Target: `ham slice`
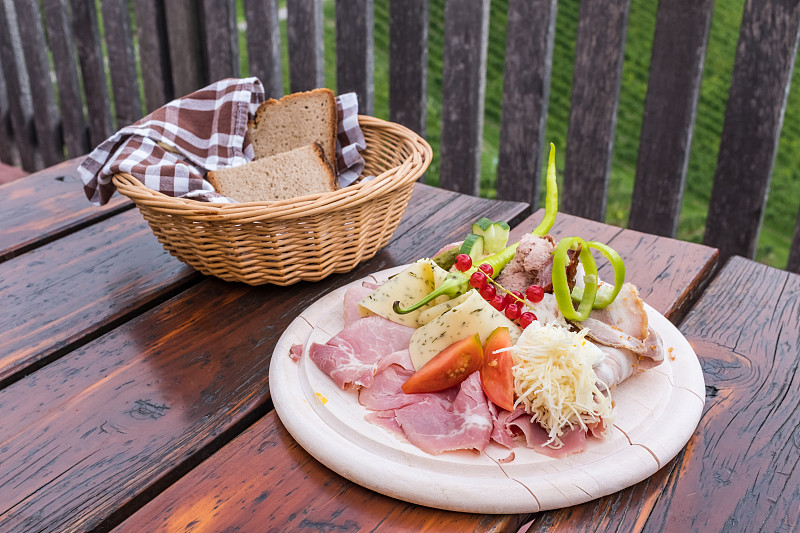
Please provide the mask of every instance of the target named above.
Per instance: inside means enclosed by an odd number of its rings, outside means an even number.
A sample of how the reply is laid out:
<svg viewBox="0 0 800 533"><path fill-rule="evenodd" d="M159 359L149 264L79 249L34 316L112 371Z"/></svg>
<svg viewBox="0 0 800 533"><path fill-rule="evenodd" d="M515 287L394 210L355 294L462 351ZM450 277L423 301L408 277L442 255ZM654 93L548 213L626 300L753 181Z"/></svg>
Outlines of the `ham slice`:
<svg viewBox="0 0 800 533"><path fill-rule="evenodd" d="M409 327L392 322L379 316L369 316L358 320L345 328L325 344L313 343L309 350L309 358L342 389L352 386L370 386L374 376L381 367L380 363L385 357L408 348L414 329Z"/></svg>
<svg viewBox="0 0 800 533"><path fill-rule="evenodd" d="M572 454L579 453L584 450L587 438L587 432L580 427L566 428L560 438L563 446L556 448L547 445L549 438L548 433L521 408L517 408L512 412L501 410L495 423L500 433L504 433L512 439L523 436L527 447L547 456L555 458L562 458Z"/></svg>
<svg viewBox="0 0 800 533"><path fill-rule="evenodd" d="M347 327L361 318L361 314L358 308L358 302L375 290L376 285L368 282L361 283L363 284L350 287L346 291L344 297L344 305L343 309L344 315L344 326Z"/></svg>

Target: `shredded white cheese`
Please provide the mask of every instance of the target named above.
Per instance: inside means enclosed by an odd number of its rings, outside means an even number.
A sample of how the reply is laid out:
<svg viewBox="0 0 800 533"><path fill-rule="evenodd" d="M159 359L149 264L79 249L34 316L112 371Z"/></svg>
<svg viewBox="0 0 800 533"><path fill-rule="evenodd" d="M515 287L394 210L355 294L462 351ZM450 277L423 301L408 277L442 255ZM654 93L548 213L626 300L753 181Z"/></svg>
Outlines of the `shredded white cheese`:
<svg viewBox="0 0 800 533"><path fill-rule="evenodd" d="M527 413L549 433L549 441L545 444L558 449L563 445L560 439L566 428L572 428L577 425L585 431L589 425L601 423L608 429L613 421L612 402L610 395L604 395L597 385L597 377L592 367L604 358L603 352L596 346L585 339L585 332L575 333L560 325L534 322L525 329L516 344L511 349L514 361L513 371L516 399L515 406L523 405Z"/></svg>

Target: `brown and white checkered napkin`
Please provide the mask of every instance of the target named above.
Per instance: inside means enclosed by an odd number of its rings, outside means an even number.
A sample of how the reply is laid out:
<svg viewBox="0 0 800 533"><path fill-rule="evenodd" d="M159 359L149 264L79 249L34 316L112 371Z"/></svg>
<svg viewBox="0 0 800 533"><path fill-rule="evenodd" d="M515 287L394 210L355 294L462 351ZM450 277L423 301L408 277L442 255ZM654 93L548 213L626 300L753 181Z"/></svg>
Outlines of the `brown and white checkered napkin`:
<svg viewBox="0 0 800 533"><path fill-rule="evenodd" d="M172 101L131 125L123 128L92 151L78 168L88 200L99 206L107 203L115 191L111 178L116 172L130 173L148 187L168 195L218 203L236 203L231 199L215 192L212 185L204 179L207 171L244 164L253 159L254 153L247 132L247 123L265 98L262 84L256 77L242 79L227 79L219 81L186 96ZM351 93L336 98L339 115L339 133L337 143L338 182L343 188L357 179L364 167L364 160L357 151L365 149L364 138L357 121L357 98Z"/></svg>

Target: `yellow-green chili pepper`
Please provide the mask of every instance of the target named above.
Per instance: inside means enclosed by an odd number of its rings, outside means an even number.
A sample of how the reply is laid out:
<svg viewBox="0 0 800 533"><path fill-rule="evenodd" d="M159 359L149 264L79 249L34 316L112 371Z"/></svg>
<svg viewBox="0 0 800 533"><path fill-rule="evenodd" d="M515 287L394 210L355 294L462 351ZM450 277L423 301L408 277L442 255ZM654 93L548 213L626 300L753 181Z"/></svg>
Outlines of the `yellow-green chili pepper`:
<svg viewBox="0 0 800 533"><path fill-rule="evenodd" d="M593 305L593 309L603 309L612 303L616 298L625 282L625 266L623 261L619 254L612 248L606 244L595 241L586 241L586 245L591 249L599 250L610 262L614 270L614 275L615 279L613 288L607 285L603 285L599 286L596 298ZM573 289L571 296L573 301L580 301L583 297L583 287L577 287Z"/></svg>
<svg viewBox="0 0 800 533"><path fill-rule="evenodd" d="M545 213L544 217L538 226L534 229L532 233L537 236L541 237L549 233L555 222L558 209L558 192L556 179L555 158L555 148L553 143L550 143L550 147L548 167L546 179Z"/></svg>
<svg viewBox="0 0 800 533"><path fill-rule="evenodd" d="M580 237L568 237L560 240L553 254L553 269L552 278L553 290L559 309L566 319L576 321L582 321L588 318L596 298L598 285L597 267L588 245ZM580 250L579 260L583 266L585 275L584 280L585 284L582 296L577 311L573 305L567 278L566 270L570 260L568 250Z"/></svg>

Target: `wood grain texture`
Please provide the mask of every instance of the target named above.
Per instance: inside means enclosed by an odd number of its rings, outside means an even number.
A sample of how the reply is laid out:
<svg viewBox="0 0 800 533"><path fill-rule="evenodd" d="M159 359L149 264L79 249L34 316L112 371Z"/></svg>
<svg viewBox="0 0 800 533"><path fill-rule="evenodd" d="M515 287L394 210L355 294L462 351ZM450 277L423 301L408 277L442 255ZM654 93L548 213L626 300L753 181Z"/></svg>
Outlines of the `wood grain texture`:
<svg viewBox="0 0 800 533"><path fill-rule="evenodd" d="M322 0L296 0L287 4L287 35L288 43L290 87L290 92L306 91L325 86L324 69L324 53Z"/></svg>
<svg viewBox="0 0 800 533"><path fill-rule="evenodd" d="M800 274L800 211L799 209L797 221L795 228L793 240L791 245L787 268L788 271Z"/></svg>
<svg viewBox="0 0 800 533"><path fill-rule="evenodd" d="M79 75L79 68L75 51L73 33L66 0L44 0L42 4L46 25L49 45L53 60L53 66L58 87L62 134L68 157L73 158L88 153L90 149L89 142L88 128L84 115Z"/></svg>
<svg viewBox="0 0 800 533"><path fill-rule="evenodd" d="M96 4L91 0L71 0L72 14L72 34L77 45L78 55L87 110L87 117L89 129L89 139L91 146L97 146L114 132L110 103L104 64Z"/></svg>
<svg viewBox="0 0 800 533"><path fill-rule="evenodd" d="M77 173L77 167L83 159L77 158L35 173L0 187L0 263L88 225L134 206L125 196L117 195L104 207L91 206L84 193L82 183Z"/></svg>
<svg viewBox="0 0 800 533"><path fill-rule="evenodd" d="M136 20L138 42L145 102L145 113L149 113L173 99L174 92L172 82L164 3L159 0L133 0L133 4Z"/></svg>
<svg viewBox="0 0 800 533"><path fill-rule="evenodd" d="M517 0L509 2L506 36L506 46L500 139L497 169L497 197L501 199L520 199L534 206L539 206L539 189L550 84L557 4L556 0Z"/></svg>
<svg viewBox="0 0 800 533"><path fill-rule="evenodd" d="M36 133L36 141L44 166L51 166L64 160L63 143L60 126L60 115L56 102L50 74L50 67L47 45L39 5L29 2L16 2L16 7L20 37L24 55L32 101L36 103L36 117L33 123Z"/></svg>
<svg viewBox="0 0 800 533"><path fill-rule="evenodd" d="M33 121L33 110L32 103L14 3L9 0L1 0L0 5L0 64L5 84L6 96L9 107L8 111L13 139L20 157L21 164L24 169L30 172L37 170L41 164L36 149L36 134Z"/></svg>
<svg viewBox="0 0 800 533"><path fill-rule="evenodd" d="M202 38L209 82L214 82L221 79L240 76L239 61L238 31L236 17L236 9L235 0L202 0Z"/></svg>
<svg viewBox="0 0 800 533"><path fill-rule="evenodd" d="M564 212L595 220L605 220L608 183L611 165L628 15L630 0L611 0L607 2L581 1L576 42L570 114L565 151L564 183L561 195L563 199L562 208Z"/></svg>
<svg viewBox="0 0 800 533"><path fill-rule="evenodd" d="M489 0L474 0L454 1L450 0L445 5L442 93L441 159L439 186L457 192L474 195L478 195L480 191L480 163L482 139L488 38Z"/></svg>
<svg viewBox="0 0 800 533"><path fill-rule="evenodd" d="M308 455L288 434L272 411L249 430L156 498L120 526L117 531L167 531L191 527L219 530L230 527L244 530L259 528L266 530L327 528L339 530L434 531L515 531L530 517L523 515L496 516L436 511L383 496L361 487L333 473ZM712 261L714 253L705 247L654 237L666 246L647 247L648 253L631 262L631 277L636 283L659 287L645 296L666 312L680 306L677 301L686 297L686 291L677 289L679 282L661 285L664 272L648 267L668 264L683 257L697 254L698 264L693 268L678 269L674 275L688 285L699 284L709 275L702 257ZM637 233L565 215L559 217L555 229L558 235L580 235L612 242L627 259L642 243ZM540 211L519 224L512 232L512 240L535 227L543 215ZM208 502L214 502L210 511Z"/></svg>
<svg viewBox="0 0 800 533"><path fill-rule="evenodd" d="M172 82L175 97L182 97L206 85L207 76L200 28L200 0L171 0L164 3Z"/></svg>
<svg viewBox="0 0 800 533"><path fill-rule="evenodd" d="M676 233L688 163L713 4L713 0L680 0L668 2L659 2L638 156L629 221L630 228L653 234L674 237Z"/></svg>
<svg viewBox="0 0 800 533"><path fill-rule="evenodd" d="M280 25L277 0L244 0L244 8L247 25L247 45L250 75L258 77L261 81L264 87L266 98L272 98L279 99L283 94L283 84Z"/></svg>
<svg viewBox="0 0 800 533"><path fill-rule="evenodd" d="M415 0L407 2L390 2L389 97L389 105L390 121L404 125L424 137L426 129L427 112L427 81L429 0Z"/></svg>
<svg viewBox="0 0 800 533"><path fill-rule="evenodd" d="M352 92L357 94L359 105L359 114L374 115L374 0L337 0L335 4L336 16L336 50L337 94Z"/></svg>
<svg viewBox="0 0 800 533"><path fill-rule="evenodd" d="M745 4L721 140L705 231L704 242L720 249L723 259L735 254L753 258L763 217L772 169L777 148L800 34L800 0L748 0Z"/></svg>
<svg viewBox="0 0 800 533"><path fill-rule="evenodd" d="M126 0L104 0L101 5L106 46L106 53L114 99L114 106L116 122L116 130L128 125L142 117L142 109L136 65L129 5Z"/></svg>
<svg viewBox="0 0 800 533"><path fill-rule="evenodd" d="M42 364L74 349L88 338L94 337L151 306L200 277L192 268L171 257L158 242L139 212L132 209L33 250L18 257L0 264L4 304L0 310L0 330L5 332L0 343L0 384L11 382Z"/></svg>
<svg viewBox="0 0 800 533"><path fill-rule="evenodd" d="M450 193L420 186L391 244L350 274L334 276L315 284L303 283L289 287L256 287L227 283L211 278L0 391L0 407L5 414L0 424L4 445L0 451L0 530L26 531L34 529L85 529L110 527L245 428L266 412L268 396L268 363L274 344L292 319L320 296L365 274L409 261L463 234L479 214L513 221L525 208L525 204L470 198L456 200ZM31 386L42 392L34 403L30 401ZM457 207L455 217L446 207ZM47 467L38 466L46 458Z"/></svg>

